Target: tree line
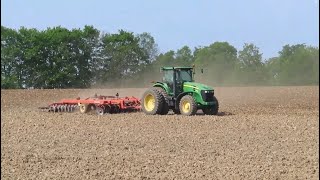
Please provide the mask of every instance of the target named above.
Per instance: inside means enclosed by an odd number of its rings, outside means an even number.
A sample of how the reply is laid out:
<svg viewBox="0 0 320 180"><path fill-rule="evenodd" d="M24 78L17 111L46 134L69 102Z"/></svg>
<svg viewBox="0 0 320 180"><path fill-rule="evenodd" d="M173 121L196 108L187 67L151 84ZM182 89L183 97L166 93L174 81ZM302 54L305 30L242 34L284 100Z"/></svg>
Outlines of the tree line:
<svg viewBox="0 0 320 180"><path fill-rule="evenodd" d="M171 50L164 53L160 53L156 42L150 33L135 34L131 32L120 30L116 33L104 33L90 25L80 29L69 29L58 26L41 31L33 28L29 29L23 27L17 30L1 26L1 89L28 88L70 88L107 87L136 87L147 86L153 80L160 80L161 76L160 71L161 66L196 66L196 81L216 86L263 85L319 85L319 48L304 44L286 45L279 51L278 56L267 59L262 59L262 54L257 46L251 43L245 43L240 51L227 42L214 42L208 46L191 48L186 45L175 51ZM199 70L203 68L203 73Z"/></svg>

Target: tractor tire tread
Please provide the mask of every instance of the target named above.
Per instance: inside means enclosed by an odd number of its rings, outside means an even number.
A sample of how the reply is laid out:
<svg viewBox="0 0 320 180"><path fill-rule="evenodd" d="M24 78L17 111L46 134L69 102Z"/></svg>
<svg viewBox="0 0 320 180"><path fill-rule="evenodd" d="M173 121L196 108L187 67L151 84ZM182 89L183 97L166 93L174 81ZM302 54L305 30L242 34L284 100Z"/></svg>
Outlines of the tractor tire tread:
<svg viewBox="0 0 320 180"><path fill-rule="evenodd" d="M182 97L179 103L180 112L182 115L191 116L196 114L197 110L197 106L196 102L192 96L190 95L186 95ZM182 104L181 106L181 102L185 101L184 100L190 101L189 102L191 106L190 108L192 109L187 113L183 112L181 108Z"/></svg>
<svg viewBox="0 0 320 180"><path fill-rule="evenodd" d="M161 110L160 115L164 115L168 114L169 110L169 98L167 93L163 88L159 87L155 87L151 88L154 89L160 92L162 96L163 100L163 104L162 111Z"/></svg>
<svg viewBox="0 0 320 180"><path fill-rule="evenodd" d="M214 95L213 97L214 101L216 101L216 106L215 106L208 108L204 108L202 109L204 114L207 115L217 115L218 113L219 107L219 103L216 97Z"/></svg>
<svg viewBox="0 0 320 180"><path fill-rule="evenodd" d="M158 90L150 88L151 89L146 90L143 95L142 98L142 110L148 115L153 115L160 114L163 108L163 103L164 99L160 92ZM149 95L147 94L152 94L155 98L156 99L155 102L155 106L153 110L151 111L147 111L144 105L144 99L146 95Z"/></svg>

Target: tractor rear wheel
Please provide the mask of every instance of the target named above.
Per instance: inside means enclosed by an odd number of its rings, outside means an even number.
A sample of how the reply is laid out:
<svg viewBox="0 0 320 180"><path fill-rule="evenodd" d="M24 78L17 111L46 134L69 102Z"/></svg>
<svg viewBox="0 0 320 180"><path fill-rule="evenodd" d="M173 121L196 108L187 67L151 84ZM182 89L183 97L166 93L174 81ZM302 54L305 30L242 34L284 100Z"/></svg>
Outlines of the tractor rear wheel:
<svg viewBox="0 0 320 180"><path fill-rule="evenodd" d="M150 89L149 89L143 94L142 99L142 109L146 114L151 115L160 114L162 111L163 107L163 103L164 99L160 92L157 90L152 88Z"/></svg>
<svg viewBox="0 0 320 180"><path fill-rule="evenodd" d="M216 103L216 105L211 106L203 108L202 111L203 109L204 114L209 115L216 115L218 114L219 104L219 103L216 97L214 95L213 98Z"/></svg>
<svg viewBox="0 0 320 180"><path fill-rule="evenodd" d="M152 88L158 90L161 94L163 98L163 107L161 112L160 113L161 115L165 115L168 114L169 110L169 98L167 93L163 88L159 87L156 87Z"/></svg>
<svg viewBox="0 0 320 180"><path fill-rule="evenodd" d="M179 103L179 108L182 115L188 115L186 116L195 115L197 111L197 105L194 99L191 95L186 95L182 97Z"/></svg>

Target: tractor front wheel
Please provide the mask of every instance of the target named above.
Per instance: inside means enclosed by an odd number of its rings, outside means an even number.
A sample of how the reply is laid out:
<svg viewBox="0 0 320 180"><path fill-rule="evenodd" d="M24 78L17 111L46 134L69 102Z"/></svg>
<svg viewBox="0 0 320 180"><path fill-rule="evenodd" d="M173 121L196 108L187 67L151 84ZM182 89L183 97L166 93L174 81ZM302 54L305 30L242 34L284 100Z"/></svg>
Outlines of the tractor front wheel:
<svg viewBox="0 0 320 180"><path fill-rule="evenodd" d="M196 114L197 110L197 105L194 99L191 95L186 95L182 97L179 104L180 113L183 115L189 116L194 115Z"/></svg>
<svg viewBox="0 0 320 180"><path fill-rule="evenodd" d="M217 99L214 95L213 98L216 103L216 104L212 106L206 107L202 109L205 115L216 115L218 114L219 104Z"/></svg>
<svg viewBox="0 0 320 180"><path fill-rule="evenodd" d="M151 115L160 114L163 108L164 100L163 96L161 94L158 90L152 88L150 89L149 89L143 94L142 99L142 109L146 114Z"/></svg>

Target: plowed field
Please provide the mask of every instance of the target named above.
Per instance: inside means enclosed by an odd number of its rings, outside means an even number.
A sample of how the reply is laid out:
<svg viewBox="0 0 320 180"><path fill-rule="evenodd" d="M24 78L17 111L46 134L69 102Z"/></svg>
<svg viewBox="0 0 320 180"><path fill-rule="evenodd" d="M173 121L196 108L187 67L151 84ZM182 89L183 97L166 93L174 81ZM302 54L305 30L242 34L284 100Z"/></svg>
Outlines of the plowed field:
<svg viewBox="0 0 320 180"><path fill-rule="evenodd" d="M205 116L199 111L196 116L188 117L170 114L163 116L146 116L142 112L126 114L116 114L100 116L93 114L41 112L36 108L64 98L70 98L91 96L95 93L109 95L119 92L120 96L131 95L140 97L145 89L47 90L1 90L1 178L6 179L319 179L319 86L309 87L233 87L215 88L215 94L219 101L220 108L218 116Z"/></svg>

